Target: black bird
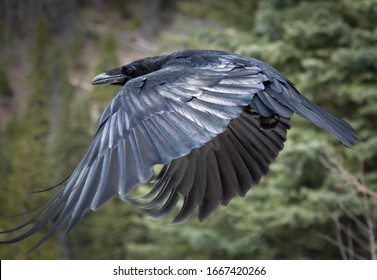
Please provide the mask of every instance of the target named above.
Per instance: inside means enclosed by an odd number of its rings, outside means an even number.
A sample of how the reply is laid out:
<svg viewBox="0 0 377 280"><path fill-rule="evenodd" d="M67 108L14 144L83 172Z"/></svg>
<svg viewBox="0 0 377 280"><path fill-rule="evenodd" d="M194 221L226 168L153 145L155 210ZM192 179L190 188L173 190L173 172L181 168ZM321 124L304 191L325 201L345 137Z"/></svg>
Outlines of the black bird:
<svg viewBox="0 0 377 280"><path fill-rule="evenodd" d="M182 222L198 209L199 220L203 220L220 204L226 205L236 195L242 196L268 172L269 166L283 148L292 113L297 113L328 132L350 149L358 138L352 127L345 121L331 114L301 95L287 78L272 67L259 60L223 51L186 50L167 55L144 58L98 75L92 81L92 85L105 84L121 85L121 89L104 111L97 124L97 132L87 152L69 177L59 185L55 193L28 222L2 233L18 232L18 236L0 243L14 243L29 237L52 220L54 224L33 249L41 244L55 231L67 222L66 232L76 225L88 210L95 210L117 193L126 203L136 204L137 200L129 195L138 183L148 182L153 176L153 166L160 163L164 166L156 178L154 187L141 201L146 202L140 206L155 210L154 217L161 217L170 212L181 198L183 203L179 212L173 222Z"/></svg>

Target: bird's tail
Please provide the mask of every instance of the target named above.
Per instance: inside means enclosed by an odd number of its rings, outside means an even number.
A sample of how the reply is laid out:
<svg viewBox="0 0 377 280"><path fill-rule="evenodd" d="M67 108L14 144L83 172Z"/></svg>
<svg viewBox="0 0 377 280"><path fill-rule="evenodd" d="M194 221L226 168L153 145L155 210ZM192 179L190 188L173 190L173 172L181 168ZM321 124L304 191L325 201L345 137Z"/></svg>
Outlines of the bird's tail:
<svg viewBox="0 0 377 280"><path fill-rule="evenodd" d="M338 117L326 111L326 110L315 104L308 99L301 95L300 94L300 98L303 106L298 106L296 113L307 119L318 126L322 128L331 134L346 146L350 148L357 142L358 137L355 131L350 124Z"/></svg>
<svg viewBox="0 0 377 280"><path fill-rule="evenodd" d="M331 134L342 143L350 149L356 142L358 138L357 134L350 124L338 117L330 113L314 103L299 93L289 81L287 84L281 84L281 92L277 92L272 88L266 88L266 91L277 101L294 112L307 119L319 127L325 130Z"/></svg>

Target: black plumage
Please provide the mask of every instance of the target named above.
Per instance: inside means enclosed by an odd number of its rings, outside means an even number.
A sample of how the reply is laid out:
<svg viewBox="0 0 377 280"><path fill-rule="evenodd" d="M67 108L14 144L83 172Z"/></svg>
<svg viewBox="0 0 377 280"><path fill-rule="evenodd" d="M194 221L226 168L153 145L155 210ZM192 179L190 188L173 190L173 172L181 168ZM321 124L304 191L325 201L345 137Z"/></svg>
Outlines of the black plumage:
<svg viewBox="0 0 377 280"><path fill-rule="evenodd" d="M88 210L95 210L117 193L127 203L155 210L154 217L166 216L183 198L183 204L174 222L182 222L198 209L199 220L203 220L220 204L226 205L234 196L242 196L268 172L269 166L283 148L292 113L297 113L330 133L349 148L357 141L357 135L348 123L324 110L300 94L289 80L272 67L256 59L220 51L187 50L168 55L141 59L119 68L102 73L93 79L92 84L113 84L123 86L107 107L98 121L96 134L87 152L70 176L59 185L56 192L34 217L24 224L2 233L19 232L16 237L0 243L13 243L27 238L52 220L52 226L35 247L40 245L55 231L65 223L67 232L79 221ZM153 167L156 163L164 165L151 192L141 199L131 197L130 193L138 183L145 183L153 177Z"/></svg>

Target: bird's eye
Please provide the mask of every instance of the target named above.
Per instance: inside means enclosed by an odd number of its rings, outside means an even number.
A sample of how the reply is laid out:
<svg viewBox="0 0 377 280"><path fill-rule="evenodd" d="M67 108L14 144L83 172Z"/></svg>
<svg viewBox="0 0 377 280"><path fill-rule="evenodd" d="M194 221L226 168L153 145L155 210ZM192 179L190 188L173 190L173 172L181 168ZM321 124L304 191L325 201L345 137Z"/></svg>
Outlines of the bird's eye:
<svg viewBox="0 0 377 280"><path fill-rule="evenodd" d="M134 73L134 69L131 67L125 67L123 70L123 71L125 74L130 75Z"/></svg>

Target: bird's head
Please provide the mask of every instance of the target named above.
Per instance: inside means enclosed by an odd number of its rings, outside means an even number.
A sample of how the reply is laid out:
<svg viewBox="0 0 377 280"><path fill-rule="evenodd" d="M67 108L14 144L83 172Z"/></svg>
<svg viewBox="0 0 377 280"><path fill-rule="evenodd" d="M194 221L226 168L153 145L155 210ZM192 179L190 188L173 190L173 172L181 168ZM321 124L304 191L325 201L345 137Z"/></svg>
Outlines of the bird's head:
<svg viewBox="0 0 377 280"><path fill-rule="evenodd" d="M134 61L129 64L104 72L95 76L91 82L93 86L94 85L106 84L119 85L123 86L130 80L137 77L142 76L149 73L160 69L162 65L166 62L166 56L157 56L155 57L150 57L139 60Z"/></svg>
<svg viewBox="0 0 377 280"><path fill-rule="evenodd" d="M148 70L144 68L141 64L134 62L111 70L109 70L95 76L91 82L94 85L106 84L119 85L123 86L125 84L130 80L136 77L146 74Z"/></svg>

